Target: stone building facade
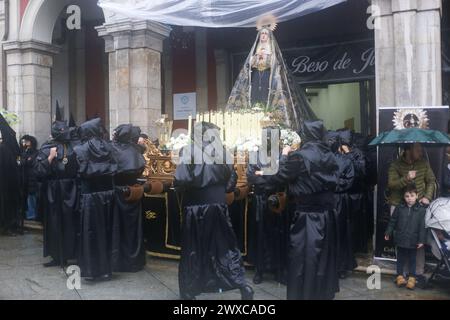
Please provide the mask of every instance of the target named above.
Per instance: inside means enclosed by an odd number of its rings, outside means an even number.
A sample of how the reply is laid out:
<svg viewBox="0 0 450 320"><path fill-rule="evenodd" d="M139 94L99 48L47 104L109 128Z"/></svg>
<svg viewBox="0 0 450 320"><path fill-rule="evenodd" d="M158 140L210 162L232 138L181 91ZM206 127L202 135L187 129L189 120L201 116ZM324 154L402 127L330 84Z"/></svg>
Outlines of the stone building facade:
<svg viewBox="0 0 450 320"><path fill-rule="evenodd" d="M19 135L24 133L36 135L41 143L48 137L54 113L56 101L64 108L66 119L71 112L79 123L90 117L101 116L105 119L105 126L111 130L119 124L130 122L140 126L144 132L157 137L155 122L163 113L172 114L172 95L177 89L173 80L175 67L172 47L164 40L171 37L172 28L155 22L132 20L114 13L104 12L96 5L96 0L0 0L0 29L1 49L0 97L3 107L17 112L21 119L16 129ZM377 107L390 106L426 106L442 104L441 18L444 13L442 0L373 0L366 3L375 5L379 23L374 32L376 60L376 103ZM226 51L219 48L208 50L208 36L204 29L192 31L196 64L192 72L196 75L190 91L197 92L198 110L208 110L213 105L219 107L225 104L230 88L230 61ZM72 4L81 8L82 28L76 32L65 31L64 22L72 14L66 10ZM207 59L215 66L213 72L204 66Z"/></svg>
<svg viewBox="0 0 450 320"><path fill-rule="evenodd" d="M442 0L371 0L378 9L379 25L375 30L376 78L376 97L378 107L419 106L441 106L443 97L442 72L441 18L444 13Z"/></svg>

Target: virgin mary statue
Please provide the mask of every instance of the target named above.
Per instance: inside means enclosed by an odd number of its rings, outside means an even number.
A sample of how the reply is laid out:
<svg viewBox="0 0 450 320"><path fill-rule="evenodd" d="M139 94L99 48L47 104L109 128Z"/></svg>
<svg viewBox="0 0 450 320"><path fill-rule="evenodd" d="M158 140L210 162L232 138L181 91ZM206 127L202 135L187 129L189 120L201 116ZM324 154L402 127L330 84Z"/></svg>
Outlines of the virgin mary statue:
<svg viewBox="0 0 450 320"><path fill-rule="evenodd" d="M303 121L316 119L303 90L294 82L293 77L287 68L280 49L274 36L273 31L276 25L273 23L258 27L259 31L256 40L234 85L226 107L226 111L236 111L240 110L249 111L263 111L270 119L272 123L301 133Z"/></svg>

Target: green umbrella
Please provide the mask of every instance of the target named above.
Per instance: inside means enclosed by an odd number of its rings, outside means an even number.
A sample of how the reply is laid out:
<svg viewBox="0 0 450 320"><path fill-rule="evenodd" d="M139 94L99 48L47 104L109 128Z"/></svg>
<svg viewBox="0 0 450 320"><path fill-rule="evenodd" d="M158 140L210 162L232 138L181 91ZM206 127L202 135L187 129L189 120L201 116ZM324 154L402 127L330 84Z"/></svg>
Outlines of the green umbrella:
<svg viewBox="0 0 450 320"><path fill-rule="evenodd" d="M399 130L394 130L382 133L371 142L368 146L394 146L404 144L411 144L416 143L425 144L429 146L445 146L450 145L450 139L448 135L442 132L434 130L427 130L416 128L411 128L407 129Z"/></svg>

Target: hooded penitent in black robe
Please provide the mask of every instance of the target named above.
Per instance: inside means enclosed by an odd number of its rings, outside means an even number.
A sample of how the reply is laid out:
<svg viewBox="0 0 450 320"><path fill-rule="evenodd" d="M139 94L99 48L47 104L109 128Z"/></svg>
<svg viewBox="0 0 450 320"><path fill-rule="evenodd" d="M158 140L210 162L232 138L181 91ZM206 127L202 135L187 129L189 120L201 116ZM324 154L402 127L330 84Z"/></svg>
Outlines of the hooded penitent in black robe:
<svg viewBox="0 0 450 320"><path fill-rule="evenodd" d="M81 183L81 193L80 212L81 216L79 262L82 277L93 279L100 278L109 278L112 274L112 233L115 192L113 184L113 177L117 171L117 165L111 143L102 138L103 132L101 120L97 118L82 124L79 129L79 135L82 143L74 149L79 166L79 172Z"/></svg>
<svg viewBox="0 0 450 320"><path fill-rule="evenodd" d="M145 160L137 143L140 133L140 129L128 124L120 126L114 130L114 138L112 145L114 151L114 155L117 160L117 172L114 178L115 187L115 196L113 221L112 256L113 271L120 272L135 272L141 270L145 265L145 250L143 240L142 203L140 200L132 202L126 201L122 191L124 187L136 185L138 179L141 175L145 167Z"/></svg>
<svg viewBox="0 0 450 320"><path fill-rule="evenodd" d="M20 200L21 189L19 177L19 170L17 160L20 150L14 132L0 113L0 199L0 233L9 233L14 232L20 226Z"/></svg>
<svg viewBox="0 0 450 320"><path fill-rule="evenodd" d="M63 264L68 260L76 259L77 242L77 238L79 223L79 214L78 210L79 200L79 192L77 175L78 167L75 155L73 149L76 143L71 138L69 129L65 122L56 121L52 127L52 135L53 139L42 146L36 159L34 168L37 177L43 184L46 188L45 193L45 198L39 201L45 201L44 224L44 257L51 256L55 263ZM48 160L51 148L57 148L57 156L50 164Z"/></svg>
<svg viewBox="0 0 450 320"><path fill-rule="evenodd" d="M247 179L249 186L253 189L252 202L252 208L254 212L251 216L254 217L253 223L255 227L254 239L250 242L254 244L254 254L250 255L250 260L255 266L256 272L254 282L257 283L261 281L264 273L270 272L274 274L276 281L285 283L286 279L288 231L289 220L286 214L280 214L272 212L269 207L268 199L271 195L275 195L280 189L277 185L269 183L265 176L257 176L254 172L263 170L264 166L260 164L249 164L247 171Z"/></svg>
<svg viewBox="0 0 450 320"><path fill-rule="evenodd" d="M355 147L353 147L347 155L351 160L355 168L355 179L352 187L349 191L350 203L350 214L353 239L353 247L355 252L360 252L364 253L368 252L368 245L372 237L373 221L373 206L368 205L374 202L370 201L370 186L366 184L366 176L367 172L365 156L361 150Z"/></svg>
<svg viewBox="0 0 450 320"><path fill-rule="evenodd" d="M237 180L237 176L232 165L225 164L196 164L190 163L194 154L201 154L207 145L206 141L202 146L201 139L199 143L186 147L182 151L182 162L177 167L174 184L178 192L182 193L183 205L181 251L181 258L179 268L179 284L181 297L188 299L205 292L216 292L220 289L229 290L248 286L245 279L245 271L241 254L238 248L237 240L231 224L226 199L226 193L234 191ZM187 148L191 148L191 157ZM208 124L203 124L205 130Z"/></svg>
<svg viewBox="0 0 450 320"><path fill-rule="evenodd" d="M352 190L355 179L355 168L352 160L350 156L341 152L340 147L343 145L349 145L349 141L345 138L350 136L350 131L340 131L338 132L329 132L327 136L329 145L334 153L339 166L338 177L338 182L335 195L336 201L336 206L335 210L337 229L336 227L337 267L341 277L345 276L347 271L351 271L357 267L356 261L354 256L353 249L351 215L352 201L349 192Z"/></svg>
<svg viewBox="0 0 450 320"><path fill-rule="evenodd" d="M332 299L339 288L339 284L336 263L336 227L334 211L335 204L334 195L338 179L338 166L336 158L327 145L323 142L324 129L322 120L304 123L304 143L301 148L280 159L280 168L278 173L271 178L272 183L288 183L288 194L291 199L288 210L291 218L288 258L287 296L288 300L309 299Z"/></svg>

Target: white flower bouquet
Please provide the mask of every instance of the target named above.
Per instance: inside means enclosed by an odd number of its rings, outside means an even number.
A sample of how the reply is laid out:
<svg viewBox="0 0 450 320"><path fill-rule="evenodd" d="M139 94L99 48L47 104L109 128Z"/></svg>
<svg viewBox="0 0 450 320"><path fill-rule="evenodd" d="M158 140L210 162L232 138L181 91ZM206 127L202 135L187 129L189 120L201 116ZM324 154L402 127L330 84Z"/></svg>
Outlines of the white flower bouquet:
<svg viewBox="0 0 450 320"><path fill-rule="evenodd" d="M242 152L246 151L251 152L256 152L260 149L261 143L260 139L250 138L238 138L238 139L235 144L235 147L238 152Z"/></svg>
<svg viewBox="0 0 450 320"><path fill-rule="evenodd" d="M282 129L280 135L281 133L281 137L280 138L282 142L283 146L290 146L294 148L299 148L302 141L300 137L296 132L289 129Z"/></svg>
<svg viewBox="0 0 450 320"><path fill-rule="evenodd" d="M173 151L181 150L184 147L190 144L191 143L191 139L188 135L184 134L180 134L178 137L171 137L169 141L165 146L165 149Z"/></svg>

